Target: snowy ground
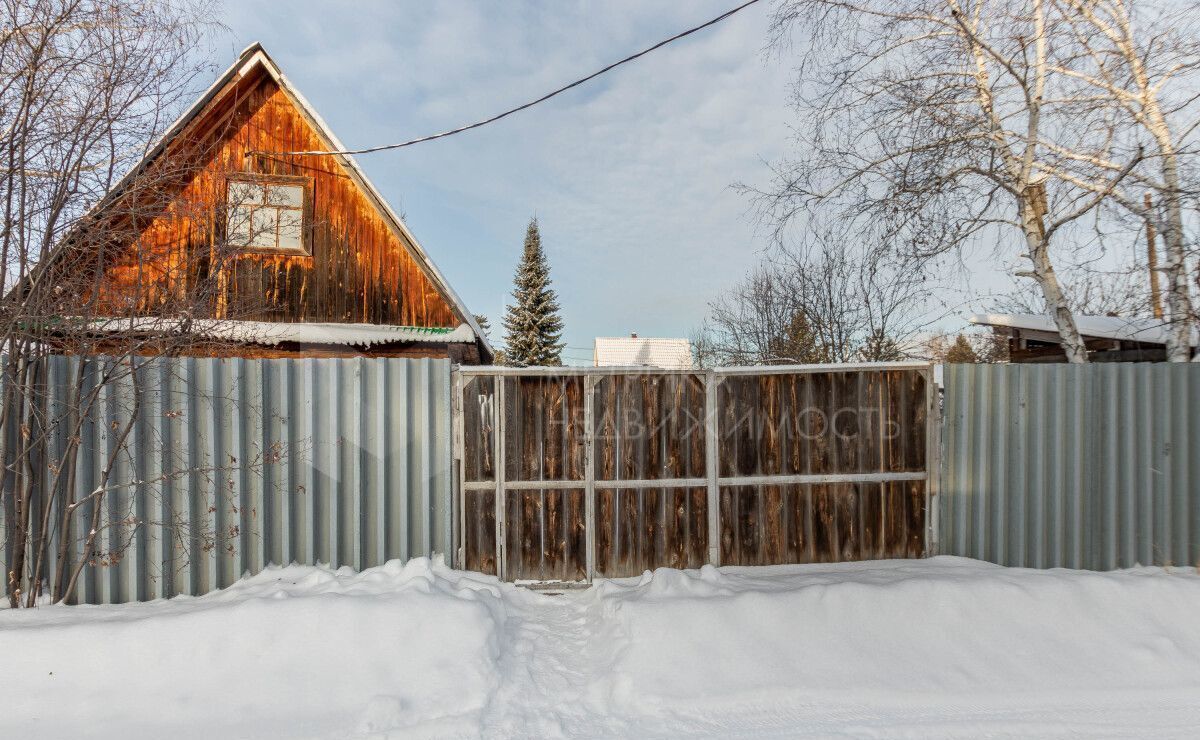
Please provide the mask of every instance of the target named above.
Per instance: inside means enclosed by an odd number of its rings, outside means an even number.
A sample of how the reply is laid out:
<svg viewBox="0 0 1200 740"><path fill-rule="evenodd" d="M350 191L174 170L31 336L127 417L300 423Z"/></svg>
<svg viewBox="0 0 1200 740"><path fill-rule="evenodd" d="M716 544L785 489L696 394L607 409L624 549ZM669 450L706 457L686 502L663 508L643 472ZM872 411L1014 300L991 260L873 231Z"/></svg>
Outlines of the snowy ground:
<svg viewBox="0 0 1200 740"><path fill-rule="evenodd" d="M1107 574L1006 569L955 558L823 566L671 571L560 596L540 595L421 560L356 573L296 566L268 571L208 597L114 607L54 607L28 611L0 611L0 664L4 669L0 737L206 738L211 737L785 737L1195 737L1200 720L1200 578L1190 569L1141 569Z"/></svg>

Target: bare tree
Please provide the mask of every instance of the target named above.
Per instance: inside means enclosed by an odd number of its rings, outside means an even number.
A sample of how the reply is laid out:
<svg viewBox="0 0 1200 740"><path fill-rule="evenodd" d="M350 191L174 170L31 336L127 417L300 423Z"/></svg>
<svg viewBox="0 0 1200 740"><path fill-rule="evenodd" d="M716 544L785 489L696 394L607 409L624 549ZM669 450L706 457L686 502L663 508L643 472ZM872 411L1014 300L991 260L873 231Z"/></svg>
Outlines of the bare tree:
<svg viewBox="0 0 1200 740"><path fill-rule="evenodd" d="M42 596L56 602L72 596L85 566L116 563L122 555L120 544L103 550L98 543L106 528L135 529L145 524L131 514L118 516L101 505L113 490L149 485L182 473L166 469L153 479L138 478L128 442L149 401L163 392L147 379L152 356L179 353L199 340L191 326L236 315L222 306L226 219L207 202L175 198L204 160L204 142L190 141L163 150L149 165L131 172L189 99L208 63L196 57L196 47L211 27L208 3L200 0L9 0L0 3L0 195L4 209L0 242L0 269L6 294L0 304L0 431L0 486L7 590L11 606L34 605ZM98 479L81 495L76 475L82 430L101 403L110 405L109 445ZM193 248L190 234L145 233L166 213L180 224L223 224L202 249ZM75 357L67 378L48 379L51 357L62 353Z"/></svg>
<svg viewBox="0 0 1200 740"><path fill-rule="evenodd" d="M896 261L891 250L863 247L858 238L824 229L811 231L800 244L774 250L739 283L712 302L704 330L692 339L701 362L725 364L806 364L860 361L883 361L903 359L902 346L920 326L922 305L928 294L922 273Z"/></svg>
<svg viewBox="0 0 1200 740"><path fill-rule="evenodd" d="M1139 14L1127 0L1056 0L1055 7L1071 34L1070 52L1055 63L1053 70L1074 84L1065 90L1087 117L1098 112L1118 122L1116 143L1128 150L1145 151L1145 159L1129 179L1110 189L1102 184L1115 173L1123 171L1127 164L1102 152L1074 152L1053 175L1107 197L1155 228L1161 236L1165 254L1166 300L1171 327L1167 347L1169 361L1187 361L1191 354L1191 337L1194 318L1184 213L1189 200L1194 203L1198 189L1188 176L1194 176L1196 149L1195 134L1200 125L1200 94L1200 40L1195 35L1194 17L1200 9L1193 2L1168 5L1144 3ZM1148 188L1154 197L1141 197Z"/></svg>
<svg viewBox="0 0 1200 740"><path fill-rule="evenodd" d="M1052 249L1055 235L1085 215L1093 212L1142 160L1141 151L1121 149L1103 115L1079 116L1079 100L1061 98L1063 68L1074 60L1073 32L1049 0L1007 3L948 0L786 0L777 7L773 25L775 45L787 45L795 28L805 31L805 43L794 99L802 120L796 130L804 159L780 163L773 186L756 192L761 206L778 233L819 207L834 207L843 218L890 230L889 240L917 258L943 254L989 238L1029 264L1017 274L1033 280L1053 317L1069 361L1085 362L1088 356L1055 268ZM1054 176L1080 160L1098 157L1115 166L1095 173L1087 184Z"/></svg>
<svg viewBox="0 0 1200 740"><path fill-rule="evenodd" d="M1119 263L1108 266L1093 264L1069 267L1059 272L1070 310L1076 315L1133 317L1150 316L1153 312L1152 302L1148 293L1147 269L1138 264ZM1041 296L1027 283L1015 283L1012 290L995 300L991 309L1000 312L1039 314L1043 312Z"/></svg>

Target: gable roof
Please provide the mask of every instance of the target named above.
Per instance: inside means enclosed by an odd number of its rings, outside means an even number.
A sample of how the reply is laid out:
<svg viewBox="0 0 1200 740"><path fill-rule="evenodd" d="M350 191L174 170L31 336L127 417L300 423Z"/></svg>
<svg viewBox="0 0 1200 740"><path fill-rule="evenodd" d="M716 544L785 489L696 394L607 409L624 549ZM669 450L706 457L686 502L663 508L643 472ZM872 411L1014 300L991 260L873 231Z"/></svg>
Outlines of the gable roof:
<svg viewBox="0 0 1200 740"><path fill-rule="evenodd" d="M690 343L687 339L677 338L609 337L597 337L594 341L594 366L649 366L667 369L689 369L693 367L693 361Z"/></svg>
<svg viewBox="0 0 1200 740"><path fill-rule="evenodd" d="M346 148L312 106L287 78L259 42L255 42L246 48L237 59L200 97L195 103L176 120L133 168L121 178L108 194L92 207L43 262L47 266L58 258L59 254L90 221L126 192L138 176L162 155L173 140L181 134L195 118L208 107L229 84L260 68L282 89L330 151L340 151ZM341 165L381 214L389 227L409 249L434 286L443 294L489 355L494 351L471 311L441 273L421 244L353 159L349 155L331 154L333 158Z"/></svg>

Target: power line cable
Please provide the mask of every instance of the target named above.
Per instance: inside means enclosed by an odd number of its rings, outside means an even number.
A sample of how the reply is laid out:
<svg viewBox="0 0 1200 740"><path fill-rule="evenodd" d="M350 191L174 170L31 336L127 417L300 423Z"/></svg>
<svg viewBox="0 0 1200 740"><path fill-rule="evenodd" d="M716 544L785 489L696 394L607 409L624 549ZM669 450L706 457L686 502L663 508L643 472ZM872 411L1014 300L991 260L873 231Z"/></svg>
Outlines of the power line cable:
<svg viewBox="0 0 1200 740"><path fill-rule="evenodd" d="M635 60L673 42L721 22L760 0L749 0L706 22L674 35L645 49L606 66L587 76L574 81L536 99L480 121L454 129L395 144L382 145L359 149L328 151L315 150L307 151L273 152L247 152L246 157L258 154L318 156L363 154L406 147L450 136L487 125L546 101L560 94L598 77L622 65Z"/></svg>

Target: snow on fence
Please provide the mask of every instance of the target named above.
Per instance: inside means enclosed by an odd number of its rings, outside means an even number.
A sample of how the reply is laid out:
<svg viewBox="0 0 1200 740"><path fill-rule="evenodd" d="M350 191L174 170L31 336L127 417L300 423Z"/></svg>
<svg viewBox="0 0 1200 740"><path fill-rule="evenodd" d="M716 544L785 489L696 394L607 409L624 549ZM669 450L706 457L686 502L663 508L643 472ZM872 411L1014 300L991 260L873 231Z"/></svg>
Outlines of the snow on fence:
<svg viewBox="0 0 1200 740"><path fill-rule="evenodd" d="M938 531L940 551L1013 566L1082 568L1100 570L1144 565L1200 565L1200 363L1071 365L950 365L944 369L944 446Z"/></svg>
<svg viewBox="0 0 1200 740"><path fill-rule="evenodd" d="M450 366L447 360L369 359L260 360L185 358L143 360L137 376L140 403L135 405L134 380L128 373L97 387L98 361L90 360L81 376L78 358L52 357L44 369L45 420L52 426L45 447L30 454L32 467L52 466L61 437L82 408L85 414L74 480L77 500L88 500L111 457L114 462L108 485L94 498L101 510L99 534L73 598L87 603L114 603L209 592L274 563L349 565L358 569L450 550ZM91 521L92 503L84 503L69 532L55 525L50 536L64 542L72 563L82 557L83 523ZM0 566L12 562L11 512L0 509ZM14 486L17 424L5 429L6 487ZM136 407L136 418L125 444L116 444L117 432ZM40 496L34 496L35 517L46 499L52 475L42 475ZM75 384L96 399L90 406L70 401ZM47 547L52 572L59 547Z"/></svg>
<svg viewBox="0 0 1200 740"><path fill-rule="evenodd" d="M645 368L462 368L455 373L458 528L457 564L465 568L499 575L507 580L582 581L597 576L630 576L658 567L690 568L705 564L756 565L923 556L927 546L927 513L936 425L930 421L934 398L930 365L918 363L735 368L701 371L664 371Z"/></svg>

